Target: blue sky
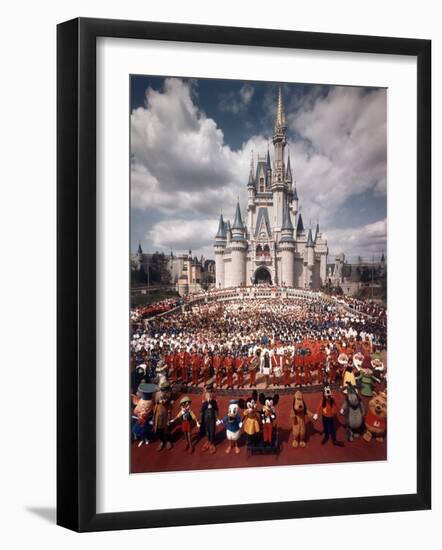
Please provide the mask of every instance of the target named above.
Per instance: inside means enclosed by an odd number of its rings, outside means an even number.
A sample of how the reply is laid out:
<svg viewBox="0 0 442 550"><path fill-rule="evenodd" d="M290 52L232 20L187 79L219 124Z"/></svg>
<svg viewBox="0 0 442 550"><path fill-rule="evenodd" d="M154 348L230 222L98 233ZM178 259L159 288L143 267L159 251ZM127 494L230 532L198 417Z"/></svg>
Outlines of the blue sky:
<svg viewBox="0 0 442 550"><path fill-rule="evenodd" d="M319 221L323 233L327 238L331 257L342 250L349 258L379 256L386 247L386 90L353 87L157 77L132 75L131 80L131 183L132 205L131 250L135 250L140 240L144 251L182 252L190 247L194 253L213 257L211 244L221 208L226 217L233 216L237 195L245 210L247 177L252 148L255 155L265 153L272 134L278 88L282 87L284 107L288 123L289 146L304 223L314 225Z"/></svg>

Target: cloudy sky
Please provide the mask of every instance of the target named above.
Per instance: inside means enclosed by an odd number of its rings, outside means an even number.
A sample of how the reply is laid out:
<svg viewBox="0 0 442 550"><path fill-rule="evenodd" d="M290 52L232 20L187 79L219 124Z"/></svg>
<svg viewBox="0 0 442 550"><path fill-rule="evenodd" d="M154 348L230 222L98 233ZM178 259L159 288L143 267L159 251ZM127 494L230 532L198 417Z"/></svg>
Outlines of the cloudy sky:
<svg viewBox="0 0 442 550"><path fill-rule="evenodd" d="M386 247L386 89L218 80L131 76L131 203L132 207L131 248L134 252L140 240L144 251L182 252L189 249L195 254L214 258L212 245L221 209L226 217L232 219L238 195L244 212L251 152L264 154L271 139L275 116L278 87L282 88L284 106L288 123L288 137L292 168L296 182L304 224L315 226L318 221L328 242L330 257L342 251L349 258L379 256Z"/></svg>

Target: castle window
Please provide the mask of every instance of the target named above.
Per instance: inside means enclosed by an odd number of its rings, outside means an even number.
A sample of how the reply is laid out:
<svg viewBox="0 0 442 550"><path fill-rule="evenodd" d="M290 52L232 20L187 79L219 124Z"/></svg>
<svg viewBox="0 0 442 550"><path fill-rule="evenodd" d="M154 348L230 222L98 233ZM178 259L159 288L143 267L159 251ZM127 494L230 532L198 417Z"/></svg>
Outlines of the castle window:
<svg viewBox="0 0 442 550"><path fill-rule="evenodd" d="M261 177L260 180L260 192L264 192L264 178Z"/></svg>

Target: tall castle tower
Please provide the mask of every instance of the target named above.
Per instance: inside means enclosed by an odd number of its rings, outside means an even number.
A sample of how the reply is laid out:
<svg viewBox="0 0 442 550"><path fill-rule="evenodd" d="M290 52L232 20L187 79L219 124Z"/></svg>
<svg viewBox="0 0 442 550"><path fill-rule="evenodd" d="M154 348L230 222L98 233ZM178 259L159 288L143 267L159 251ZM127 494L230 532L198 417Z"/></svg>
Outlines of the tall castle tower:
<svg viewBox="0 0 442 550"><path fill-rule="evenodd" d="M290 155L286 150L287 144L287 120L284 112L281 89L279 89L275 122L272 140L274 151L272 164L269 149L265 156L258 155L256 163L252 155L247 186L247 217L244 225L239 202L237 202L233 225L229 221L225 222L221 214L214 245L216 260L216 288L265 283L289 287L308 288L318 288L325 283L328 248L317 224L314 239L311 228L306 233L299 207L299 200L290 160Z"/></svg>

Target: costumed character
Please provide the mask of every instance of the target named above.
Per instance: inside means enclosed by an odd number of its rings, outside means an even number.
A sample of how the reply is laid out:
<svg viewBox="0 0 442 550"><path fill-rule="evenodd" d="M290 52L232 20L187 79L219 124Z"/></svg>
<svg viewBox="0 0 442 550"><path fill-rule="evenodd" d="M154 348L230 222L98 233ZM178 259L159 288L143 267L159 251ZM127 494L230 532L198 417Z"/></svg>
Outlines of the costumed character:
<svg viewBox="0 0 442 550"><path fill-rule="evenodd" d="M364 405L357 392L356 388L350 384L347 388L346 398L339 413L345 417L346 437L348 441L352 441L355 437L359 437L364 425L364 418L365 410Z"/></svg>
<svg viewBox="0 0 442 550"><path fill-rule="evenodd" d="M180 401L180 410L176 416L171 422L174 422L178 420L181 422L181 428L185 438L186 442L185 450L189 450L190 454L194 450L192 442L192 425L194 422L199 429L200 425L195 414L191 409L191 400L188 396L184 396Z"/></svg>
<svg viewBox="0 0 442 550"><path fill-rule="evenodd" d="M296 448L299 446L301 448L306 446L305 438L306 430L306 422L308 417L313 417L313 413L309 411L303 397L302 392L298 390L295 393L292 406L292 410L290 414L292 421L292 433L293 437L292 446Z"/></svg>
<svg viewBox="0 0 442 550"><path fill-rule="evenodd" d="M140 447L144 444L148 445L152 434L152 417L154 405L152 398L153 393L157 390L157 386L153 384L141 383L138 388L138 392L142 396L132 395L132 402L135 406L132 417L132 431L135 441L139 441L138 447Z"/></svg>
<svg viewBox="0 0 442 550"><path fill-rule="evenodd" d="M255 389L250 396L246 398L243 416L243 424L242 428L247 437L248 445L256 446L258 442L261 431L261 417L260 413L257 409L258 395Z"/></svg>
<svg viewBox="0 0 442 550"><path fill-rule="evenodd" d="M263 441L265 445L270 445L273 440L273 427L276 426L276 415L275 408L279 401L279 397L278 393L273 396L267 396L262 393L259 396L259 401L263 407L261 413L261 419L263 427Z"/></svg>
<svg viewBox="0 0 442 550"><path fill-rule="evenodd" d="M131 389L134 395L138 391L139 385L147 382L146 364L139 364L131 373Z"/></svg>
<svg viewBox="0 0 442 550"><path fill-rule="evenodd" d="M227 454L231 452L233 446L237 455L241 452L238 446L238 441L240 437L242 424L241 417L239 413L240 404L238 400L230 400L228 408L227 415L222 419L217 421L217 424L222 424L226 429L226 436L228 443L227 447L225 451ZM246 405L241 399L243 407Z"/></svg>
<svg viewBox="0 0 442 550"><path fill-rule="evenodd" d="M373 392L373 396L368 405L368 411L364 419L365 425L365 432L363 436L364 440L369 441L374 437L377 441L382 442L386 433L387 425L387 397L386 392L378 392L380 393Z"/></svg>
<svg viewBox="0 0 442 550"><path fill-rule="evenodd" d="M160 451L164 448L168 449L172 449L172 443L170 439L170 431L169 426L171 418L172 405L173 403L171 397L172 397L170 384L166 381L161 384L158 391L155 396L155 403L153 413L153 430L160 440L157 450Z"/></svg>
<svg viewBox="0 0 442 550"><path fill-rule="evenodd" d="M202 452L208 450L212 454L216 452L215 442L216 432L216 426L218 418L218 407L213 388L213 384L210 383L205 386L204 400L201 407L200 414L200 437L206 437L206 440L202 448Z"/></svg>
<svg viewBox="0 0 442 550"><path fill-rule="evenodd" d="M376 383L380 383L380 378L375 377L374 371L371 364L368 358L363 363L360 371L361 373L359 380L360 386L360 391L363 396L372 398L373 394L373 387Z"/></svg>
<svg viewBox="0 0 442 550"><path fill-rule="evenodd" d="M342 379L342 389L344 394L346 394L349 386L356 388L357 384L357 378L351 360L346 364L343 374Z"/></svg>
<svg viewBox="0 0 442 550"><path fill-rule="evenodd" d="M334 422L336 413L336 405L330 386L325 385L323 389L323 393L316 412L313 417L314 422L318 419L320 413L322 414L323 432L323 438L320 444L325 444L331 436L334 445L339 446L343 446L344 444L337 440L335 426Z"/></svg>
<svg viewBox="0 0 442 550"><path fill-rule="evenodd" d="M158 386L162 385L163 383L168 382L168 367L167 363L161 360L157 363L156 369L156 373L157 381Z"/></svg>

